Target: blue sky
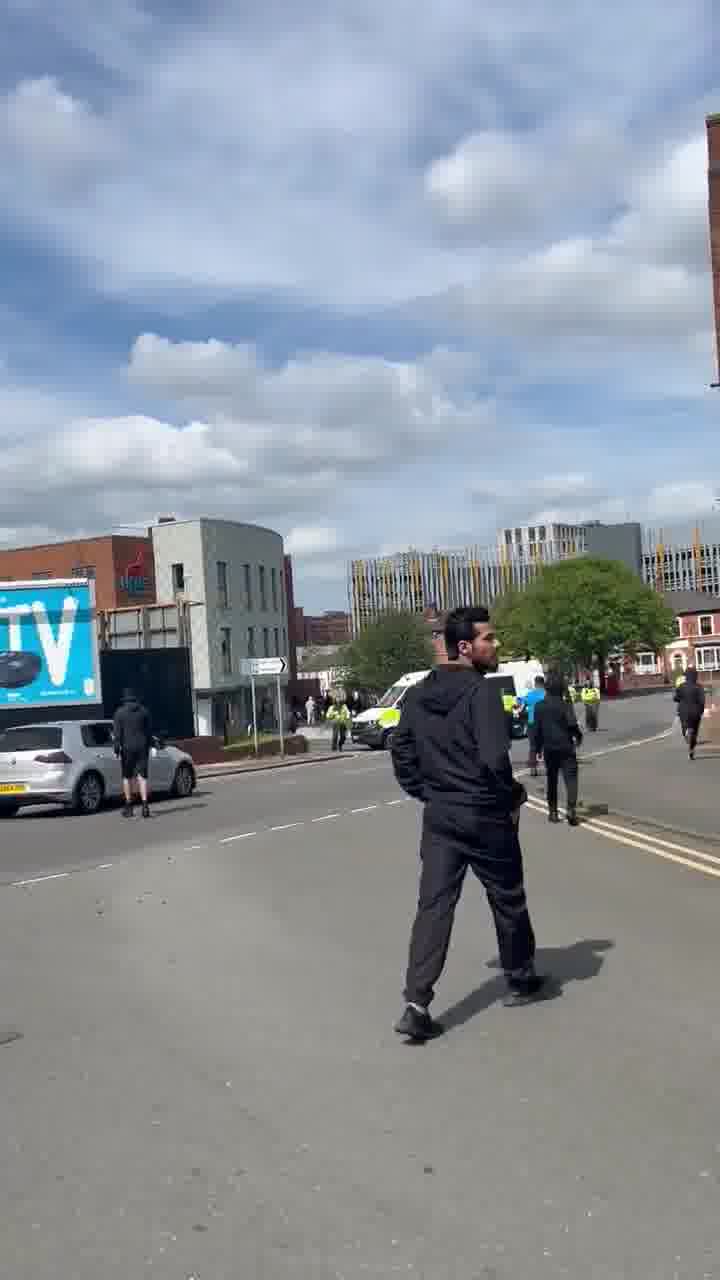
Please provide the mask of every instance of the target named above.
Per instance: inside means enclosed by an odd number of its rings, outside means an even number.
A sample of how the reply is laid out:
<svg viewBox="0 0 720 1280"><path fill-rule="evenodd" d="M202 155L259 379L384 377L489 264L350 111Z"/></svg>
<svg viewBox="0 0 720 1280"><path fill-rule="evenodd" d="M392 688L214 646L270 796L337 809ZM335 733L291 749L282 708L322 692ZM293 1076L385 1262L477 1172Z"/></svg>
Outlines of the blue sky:
<svg viewBox="0 0 720 1280"><path fill-rule="evenodd" d="M0 542L10 545L154 520L159 514L211 514L267 522L282 531L297 560L298 598L311 610L343 604L346 558L407 547L489 542L504 520L635 516L661 523L710 512L720 481L712 469L720 402L707 386L713 379L704 114L720 107L715 30L707 0L660 7L648 0L560 5L534 0L438 0L419 7L408 0L245 4L68 0L54 12L39 0L5 0L10 22L0 55L0 413L6 451Z"/></svg>

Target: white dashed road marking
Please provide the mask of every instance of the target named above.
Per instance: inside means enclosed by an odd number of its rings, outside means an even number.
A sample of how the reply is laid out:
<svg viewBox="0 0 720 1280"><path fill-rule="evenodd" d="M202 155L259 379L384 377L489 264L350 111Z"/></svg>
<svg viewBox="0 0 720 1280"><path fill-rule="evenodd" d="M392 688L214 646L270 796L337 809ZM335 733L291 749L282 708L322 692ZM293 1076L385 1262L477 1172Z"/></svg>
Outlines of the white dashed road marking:
<svg viewBox="0 0 720 1280"><path fill-rule="evenodd" d="M313 823L320 823L336 819L342 815L339 813L331 813L318 817L314 818L310 821Z"/></svg>
<svg viewBox="0 0 720 1280"><path fill-rule="evenodd" d="M70 873L64 872L12 882L14 887L24 887L52 880L56 880L68 877Z"/></svg>
<svg viewBox="0 0 720 1280"><path fill-rule="evenodd" d="M305 824L301 822L296 822L292 823L284 824L274 826L270 828L270 832L276 832L288 830L299 827Z"/></svg>
<svg viewBox="0 0 720 1280"><path fill-rule="evenodd" d="M355 808L350 811L352 815L370 812L377 809L379 807L376 803L372 805L356 808Z"/></svg>
<svg viewBox="0 0 720 1280"><path fill-rule="evenodd" d="M223 845L257 836L258 833L254 831L233 835L223 838L218 842Z"/></svg>

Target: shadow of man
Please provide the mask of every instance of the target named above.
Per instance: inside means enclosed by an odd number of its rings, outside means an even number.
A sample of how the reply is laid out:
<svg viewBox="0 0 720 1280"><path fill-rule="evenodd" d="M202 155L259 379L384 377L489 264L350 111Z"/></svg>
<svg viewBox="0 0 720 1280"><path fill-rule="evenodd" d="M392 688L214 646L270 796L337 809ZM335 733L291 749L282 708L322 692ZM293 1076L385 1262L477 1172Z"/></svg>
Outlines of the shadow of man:
<svg viewBox="0 0 720 1280"><path fill-rule="evenodd" d="M614 947L614 942L609 939L583 939L565 947L546 947L538 949L536 963L539 972L548 974L549 979L542 1000L552 1000L562 996L565 985L570 982L590 980L598 975L605 961L605 953ZM507 990L504 977L498 976L490 979L438 1016L446 1032L461 1026L502 999ZM488 968L500 969L498 958L488 962Z"/></svg>

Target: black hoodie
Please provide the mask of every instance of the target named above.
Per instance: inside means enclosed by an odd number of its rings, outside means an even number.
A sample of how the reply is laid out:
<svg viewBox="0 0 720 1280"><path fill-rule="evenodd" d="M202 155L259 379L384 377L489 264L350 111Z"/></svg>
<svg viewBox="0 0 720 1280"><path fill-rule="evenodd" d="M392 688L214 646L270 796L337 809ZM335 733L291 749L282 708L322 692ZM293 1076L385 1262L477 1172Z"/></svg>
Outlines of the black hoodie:
<svg viewBox="0 0 720 1280"><path fill-rule="evenodd" d="M132 693L126 692L122 703L114 716L114 738L116 747L123 751L149 751L152 738L152 732L149 712Z"/></svg>
<svg viewBox="0 0 720 1280"><path fill-rule="evenodd" d="M705 712L705 693L702 685L698 683L696 669L689 669L686 674L684 683L677 688L675 695L675 700L678 704L679 710L689 722L695 720L699 722Z"/></svg>
<svg viewBox="0 0 720 1280"><path fill-rule="evenodd" d="M527 798L523 787L513 779L506 717L502 706L499 684L467 666L452 663L439 667L406 695L400 723L392 739L392 761L398 783L410 796L424 802L429 819L468 835L483 821L505 819Z"/></svg>

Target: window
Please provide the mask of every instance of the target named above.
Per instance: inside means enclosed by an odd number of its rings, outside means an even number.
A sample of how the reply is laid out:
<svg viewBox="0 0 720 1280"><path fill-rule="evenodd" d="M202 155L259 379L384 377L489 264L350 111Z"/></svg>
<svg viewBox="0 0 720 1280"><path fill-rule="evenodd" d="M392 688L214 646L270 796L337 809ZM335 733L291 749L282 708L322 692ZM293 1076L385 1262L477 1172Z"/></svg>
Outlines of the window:
<svg viewBox="0 0 720 1280"><path fill-rule="evenodd" d="M698 670L715 670L720 669L720 649L716 648L704 648L696 650L696 661Z"/></svg>
<svg viewBox="0 0 720 1280"><path fill-rule="evenodd" d="M536 532L534 527L530 527L528 531L529 542L535 542L535 536Z"/></svg>
<svg viewBox="0 0 720 1280"><path fill-rule="evenodd" d="M217 568L218 605L222 609L228 609L229 605L229 601L227 563L222 561L217 561Z"/></svg>
<svg viewBox="0 0 720 1280"><path fill-rule="evenodd" d="M635 670L637 674L657 674L657 662L655 654L648 652L638 653L635 662Z"/></svg>
<svg viewBox="0 0 720 1280"><path fill-rule="evenodd" d="M681 622L680 618L675 617L674 622L674 635L676 638L680 638L682 633Z"/></svg>
<svg viewBox="0 0 720 1280"><path fill-rule="evenodd" d="M262 611L267 611L267 595L266 572L265 566L261 565L258 567L260 602L260 607Z"/></svg>
<svg viewBox="0 0 720 1280"><path fill-rule="evenodd" d="M89 565L77 566L71 570L71 576L76 578L95 579L96 573L95 566Z"/></svg>
<svg viewBox="0 0 720 1280"><path fill-rule="evenodd" d="M280 639L279 628L275 626L274 631L274 648L275 656L280 656Z"/></svg>
<svg viewBox="0 0 720 1280"><path fill-rule="evenodd" d="M515 528L515 540L516 544L522 544L522 528Z"/></svg>
<svg viewBox="0 0 720 1280"><path fill-rule="evenodd" d="M13 729L9 729L0 735L0 752L30 752L50 750L56 750L62 748L63 737L62 728L37 726Z"/></svg>
<svg viewBox="0 0 720 1280"><path fill-rule="evenodd" d="M185 585L184 564L180 563L176 563L171 566L172 582L172 589L174 594L184 593Z"/></svg>
<svg viewBox="0 0 720 1280"><path fill-rule="evenodd" d="M221 651L221 667L223 675L231 675L232 669L231 628L224 627L220 629Z"/></svg>
<svg viewBox="0 0 720 1280"><path fill-rule="evenodd" d="M263 627L263 653L266 658L270 656L270 639L269 641L270 632L268 627Z"/></svg>
<svg viewBox="0 0 720 1280"><path fill-rule="evenodd" d="M244 602L246 610L251 611L253 607L252 587L251 566L246 563L243 566Z"/></svg>
<svg viewBox="0 0 720 1280"><path fill-rule="evenodd" d="M542 542L546 540L546 529L543 525L538 528L538 540Z"/></svg>
<svg viewBox="0 0 720 1280"><path fill-rule="evenodd" d="M699 619L700 631L700 636L711 636L714 634L713 619L712 615L701 615Z"/></svg>
<svg viewBox="0 0 720 1280"><path fill-rule="evenodd" d="M278 608L278 588L277 571L275 567L271 567L271 584L272 606L274 611L277 612Z"/></svg>
<svg viewBox="0 0 720 1280"><path fill-rule="evenodd" d="M33 580L40 580L51 579L53 576L52 572L48 570L42 570L44 571L33 572L31 576Z"/></svg>
<svg viewBox="0 0 720 1280"><path fill-rule="evenodd" d="M282 632L283 640L283 655L287 656L288 652L287 637L287 633L284 627Z"/></svg>
<svg viewBox="0 0 720 1280"><path fill-rule="evenodd" d="M505 542L507 546L512 546L512 531L506 528L505 533Z"/></svg>
<svg viewBox="0 0 720 1280"><path fill-rule="evenodd" d="M247 638L247 643L248 657L253 658L256 656L255 638L255 628L251 626L252 627L248 627Z"/></svg>
<svg viewBox="0 0 720 1280"><path fill-rule="evenodd" d="M99 722L82 726L81 733L83 744L88 747L111 747L113 744L113 735L112 726L107 723Z"/></svg>

